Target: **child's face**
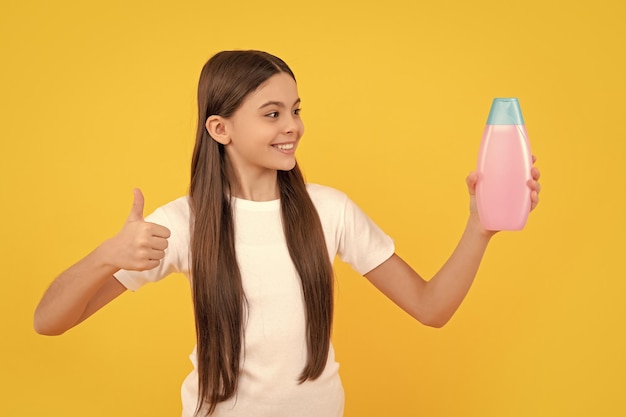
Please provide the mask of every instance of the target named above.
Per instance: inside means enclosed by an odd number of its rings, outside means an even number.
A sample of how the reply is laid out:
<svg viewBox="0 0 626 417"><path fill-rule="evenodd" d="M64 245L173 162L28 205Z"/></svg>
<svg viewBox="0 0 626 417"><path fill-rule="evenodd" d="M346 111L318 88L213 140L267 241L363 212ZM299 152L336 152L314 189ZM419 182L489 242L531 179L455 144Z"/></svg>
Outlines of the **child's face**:
<svg viewBox="0 0 626 417"><path fill-rule="evenodd" d="M290 170L296 165L295 152L300 139L304 131L303 123L299 115L299 109L300 101L295 80L289 75L285 73L279 73L271 77L256 90L248 95L240 106L226 122L227 130L230 141L226 146L226 151L229 158L239 175L254 176L261 176L270 173L274 175L277 170Z"/></svg>

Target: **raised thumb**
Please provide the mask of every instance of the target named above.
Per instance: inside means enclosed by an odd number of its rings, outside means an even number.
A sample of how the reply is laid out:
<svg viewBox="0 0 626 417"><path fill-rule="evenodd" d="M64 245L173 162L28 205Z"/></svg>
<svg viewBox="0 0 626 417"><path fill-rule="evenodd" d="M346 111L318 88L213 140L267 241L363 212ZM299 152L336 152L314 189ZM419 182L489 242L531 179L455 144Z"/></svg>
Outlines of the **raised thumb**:
<svg viewBox="0 0 626 417"><path fill-rule="evenodd" d="M136 188L132 190L134 198L132 207L131 211L127 220L128 222L135 221L141 221L144 219L143 217L144 201L144 197L140 189Z"/></svg>

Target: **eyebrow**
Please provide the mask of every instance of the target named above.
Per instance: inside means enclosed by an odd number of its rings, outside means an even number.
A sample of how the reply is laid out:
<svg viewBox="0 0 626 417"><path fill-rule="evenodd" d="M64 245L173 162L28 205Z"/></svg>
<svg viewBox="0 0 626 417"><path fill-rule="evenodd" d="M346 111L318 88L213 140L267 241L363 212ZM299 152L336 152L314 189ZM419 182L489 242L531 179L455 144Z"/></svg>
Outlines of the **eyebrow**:
<svg viewBox="0 0 626 417"><path fill-rule="evenodd" d="M262 109L266 107L274 105L279 107L284 109L285 105L283 102L276 101L268 101L259 107L259 109ZM301 102L301 99L299 98L294 102L293 106L295 106Z"/></svg>

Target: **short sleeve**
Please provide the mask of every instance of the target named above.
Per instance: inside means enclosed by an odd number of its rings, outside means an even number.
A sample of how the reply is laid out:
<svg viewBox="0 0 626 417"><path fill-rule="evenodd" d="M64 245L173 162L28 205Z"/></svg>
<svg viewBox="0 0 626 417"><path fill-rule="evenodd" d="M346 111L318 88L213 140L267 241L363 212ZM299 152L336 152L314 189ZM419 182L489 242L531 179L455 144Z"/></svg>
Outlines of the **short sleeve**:
<svg viewBox="0 0 626 417"><path fill-rule="evenodd" d="M158 267L145 271L135 271L121 270L114 274L115 278L128 289L132 291L136 291L144 285L152 282L156 282L175 272L184 273L188 275L189 265L188 255L189 251L189 206L187 197L183 197L157 209L151 214L145 218L145 221L161 225L169 229L171 234L168 240L168 247L165 251L165 255Z"/></svg>
<svg viewBox="0 0 626 417"><path fill-rule="evenodd" d="M363 275L369 272L381 264L392 256L395 250L394 241L351 200L346 195L343 211L343 226L339 237L338 254L340 259L350 265L356 271Z"/></svg>

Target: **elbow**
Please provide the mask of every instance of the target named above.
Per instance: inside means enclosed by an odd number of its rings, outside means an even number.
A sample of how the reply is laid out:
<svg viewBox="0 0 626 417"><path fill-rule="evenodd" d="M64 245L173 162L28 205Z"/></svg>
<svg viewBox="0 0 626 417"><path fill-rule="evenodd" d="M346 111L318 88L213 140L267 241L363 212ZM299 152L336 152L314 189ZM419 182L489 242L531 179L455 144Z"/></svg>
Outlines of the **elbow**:
<svg viewBox="0 0 626 417"><path fill-rule="evenodd" d="M423 325L429 327L438 329L444 327L449 321L451 317L447 315L442 314L423 314L419 316L413 316Z"/></svg>
<svg viewBox="0 0 626 417"><path fill-rule="evenodd" d="M430 321L426 321L420 322L425 326L438 329L442 328L447 324L449 320L428 320Z"/></svg>
<svg viewBox="0 0 626 417"><path fill-rule="evenodd" d="M58 329L57 329L40 324L36 323L34 325L34 329L37 334L45 336L57 336L61 335L66 331Z"/></svg>
<svg viewBox="0 0 626 417"><path fill-rule="evenodd" d="M428 320L419 320L420 323L425 326L437 329L444 327L447 322L448 321Z"/></svg>
<svg viewBox="0 0 626 417"><path fill-rule="evenodd" d="M439 305L442 303L432 303L424 302L419 304L419 308L414 309L412 316L422 324L426 326L438 329L444 327L451 319L454 315L457 309L444 304L445 305Z"/></svg>
<svg viewBox="0 0 626 417"><path fill-rule="evenodd" d="M33 323L33 327L35 332L40 335L47 336L55 336L62 335L66 330L52 325L42 317L39 314L35 313Z"/></svg>

